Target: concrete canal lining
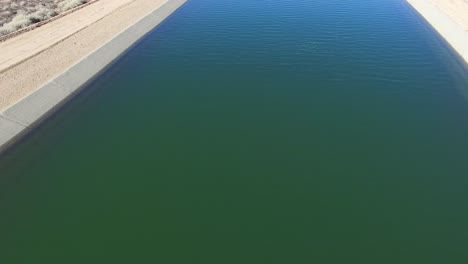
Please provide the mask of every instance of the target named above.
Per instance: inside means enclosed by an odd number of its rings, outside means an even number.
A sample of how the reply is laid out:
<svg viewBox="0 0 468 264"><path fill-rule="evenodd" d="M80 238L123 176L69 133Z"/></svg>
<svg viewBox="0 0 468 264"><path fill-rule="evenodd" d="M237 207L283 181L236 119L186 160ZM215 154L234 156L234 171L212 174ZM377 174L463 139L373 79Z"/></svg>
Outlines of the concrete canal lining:
<svg viewBox="0 0 468 264"><path fill-rule="evenodd" d="M80 89L107 67L140 39L162 22L180 7L189 0L170 0L163 5L124 30L90 54L86 56L78 62L39 88L34 92L0 113L0 151L5 150L56 110L64 103L74 95L76 95Z"/></svg>

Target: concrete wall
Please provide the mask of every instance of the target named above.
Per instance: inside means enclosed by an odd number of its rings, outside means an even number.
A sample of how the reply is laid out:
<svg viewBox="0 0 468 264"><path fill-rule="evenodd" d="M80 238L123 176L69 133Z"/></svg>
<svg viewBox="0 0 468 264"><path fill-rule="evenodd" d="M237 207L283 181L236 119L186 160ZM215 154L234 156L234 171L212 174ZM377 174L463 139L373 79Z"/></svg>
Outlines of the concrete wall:
<svg viewBox="0 0 468 264"><path fill-rule="evenodd" d="M424 17L427 22L443 37L464 60L468 63L468 31L465 31L462 25L457 23L451 18L436 6L430 2L426 0L406 0L420 15Z"/></svg>
<svg viewBox="0 0 468 264"><path fill-rule="evenodd" d="M37 125L60 107L64 103L74 95L91 80L95 77L132 46L140 39L162 22L180 7L189 0L171 0L121 33L88 56L40 88L35 92L0 114L0 151L3 151L15 143L24 135L29 132Z"/></svg>

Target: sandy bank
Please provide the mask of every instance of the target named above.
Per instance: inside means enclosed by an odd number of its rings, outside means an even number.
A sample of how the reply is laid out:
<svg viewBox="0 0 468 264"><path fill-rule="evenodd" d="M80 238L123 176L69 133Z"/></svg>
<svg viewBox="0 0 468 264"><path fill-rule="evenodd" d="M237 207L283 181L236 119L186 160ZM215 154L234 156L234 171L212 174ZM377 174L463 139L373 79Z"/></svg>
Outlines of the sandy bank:
<svg viewBox="0 0 468 264"><path fill-rule="evenodd" d="M468 0L407 0L438 32L460 55L468 64Z"/></svg>
<svg viewBox="0 0 468 264"><path fill-rule="evenodd" d="M127 27L133 24L153 10L158 8L168 0L102 0L67 16L9 40L0 43L0 111L4 110L31 93L52 78L67 69L111 39Z"/></svg>
<svg viewBox="0 0 468 264"><path fill-rule="evenodd" d="M8 145L29 129L73 94L88 81L108 65L132 45L186 2L188 0L101 0L96 3L30 32L25 33L15 38L0 43L0 149Z"/></svg>

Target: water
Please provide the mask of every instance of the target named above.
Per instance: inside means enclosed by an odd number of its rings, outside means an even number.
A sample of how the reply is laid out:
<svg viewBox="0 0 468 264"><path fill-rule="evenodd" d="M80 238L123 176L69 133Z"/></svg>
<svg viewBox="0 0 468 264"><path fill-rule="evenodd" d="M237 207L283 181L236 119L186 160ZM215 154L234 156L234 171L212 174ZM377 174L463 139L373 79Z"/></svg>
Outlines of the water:
<svg viewBox="0 0 468 264"><path fill-rule="evenodd" d="M402 0L192 0L88 86L85 91L0 160L0 263L303 263L468 263L468 71L461 61L434 31Z"/></svg>

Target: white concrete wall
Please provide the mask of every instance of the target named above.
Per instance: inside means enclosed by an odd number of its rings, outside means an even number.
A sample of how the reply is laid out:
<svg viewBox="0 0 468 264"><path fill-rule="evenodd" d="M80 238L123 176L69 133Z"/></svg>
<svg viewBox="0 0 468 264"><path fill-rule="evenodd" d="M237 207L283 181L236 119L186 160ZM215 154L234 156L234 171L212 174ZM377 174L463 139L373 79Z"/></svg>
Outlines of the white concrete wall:
<svg viewBox="0 0 468 264"><path fill-rule="evenodd" d="M441 10L430 2L426 0L407 0L414 9L421 14L436 31L445 39L464 60L468 63L468 31L464 30L463 26L458 24Z"/></svg>

